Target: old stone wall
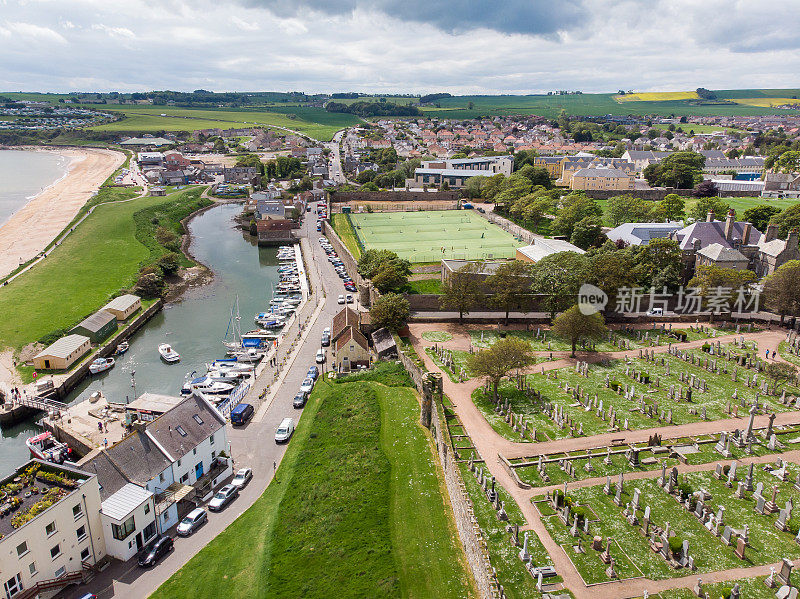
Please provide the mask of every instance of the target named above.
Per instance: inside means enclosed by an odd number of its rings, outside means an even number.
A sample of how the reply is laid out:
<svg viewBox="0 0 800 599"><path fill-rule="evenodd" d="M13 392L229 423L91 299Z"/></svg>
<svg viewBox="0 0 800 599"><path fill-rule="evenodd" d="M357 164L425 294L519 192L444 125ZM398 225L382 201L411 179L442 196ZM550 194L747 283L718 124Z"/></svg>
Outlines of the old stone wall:
<svg viewBox="0 0 800 599"><path fill-rule="evenodd" d="M371 201L395 202L414 201L457 201L460 197L459 191L428 191L430 192L418 191L354 191L352 192L331 192L329 195L331 203L342 203L354 201Z"/></svg>
<svg viewBox="0 0 800 599"><path fill-rule="evenodd" d="M326 236L343 263L348 273L359 289L365 282L358 272L357 261L344 244L328 220L324 220L322 233Z"/></svg>

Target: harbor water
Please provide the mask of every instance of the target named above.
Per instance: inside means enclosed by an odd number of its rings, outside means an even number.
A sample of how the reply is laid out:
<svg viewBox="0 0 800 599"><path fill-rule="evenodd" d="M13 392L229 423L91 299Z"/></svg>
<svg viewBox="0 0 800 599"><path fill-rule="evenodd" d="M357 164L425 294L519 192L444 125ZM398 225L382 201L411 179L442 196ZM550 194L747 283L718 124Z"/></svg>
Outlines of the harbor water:
<svg viewBox="0 0 800 599"><path fill-rule="evenodd" d="M134 381L136 396L148 392L178 396L186 374L196 370L199 375L206 372L205 364L225 355L223 343L229 324L231 310L238 297L242 333L256 328L253 316L268 307L273 285L279 281L276 248L261 248L234 227L233 217L241 211L241 206L228 204L215 207L195 217L188 226L192 236L191 253L215 273L211 284L187 290L179 301L169 304L145 324L131 339L129 352L117 357L115 367L104 373L86 378L67 398L68 403L80 402L99 389L110 402L124 403L134 398ZM36 427L28 423L14 436L15 429L4 431L0 444L0 476L5 475L28 457L24 441ZM180 363L168 364L161 359L156 348L162 343L169 343L181 356Z"/></svg>

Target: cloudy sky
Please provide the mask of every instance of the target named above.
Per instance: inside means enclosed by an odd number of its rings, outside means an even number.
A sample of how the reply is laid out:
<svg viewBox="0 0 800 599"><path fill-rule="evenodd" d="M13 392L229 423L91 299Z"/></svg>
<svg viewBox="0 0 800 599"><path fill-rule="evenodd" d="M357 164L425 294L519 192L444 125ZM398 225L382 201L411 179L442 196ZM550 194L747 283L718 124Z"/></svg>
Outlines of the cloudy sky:
<svg viewBox="0 0 800 599"><path fill-rule="evenodd" d="M560 89L607 92L622 88L640 91L709 88L800 87L800 0L659 0L158 0L0 0L0 91L143 91L157 89L265 90L318 92L335 91L490 93L532 93Z"/></svg>

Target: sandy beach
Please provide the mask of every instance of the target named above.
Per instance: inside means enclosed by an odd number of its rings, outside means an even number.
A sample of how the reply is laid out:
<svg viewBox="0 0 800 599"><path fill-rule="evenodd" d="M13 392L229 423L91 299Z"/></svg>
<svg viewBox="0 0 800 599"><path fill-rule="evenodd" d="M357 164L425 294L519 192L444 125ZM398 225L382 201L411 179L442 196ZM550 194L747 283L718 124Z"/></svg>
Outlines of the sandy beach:
<svg viewBox="0 0 800 599"><path fill-rule="evenodd" d="M71 160L68 172L64 177L32 199L12 216L7 223L0 228L0 277L6 276L19 266L20 262L25 262L35 257L71 222L79 210L99 188L102 183L125 161L124 153L111 150L72 148L46 150L57 152Z"/></svg>

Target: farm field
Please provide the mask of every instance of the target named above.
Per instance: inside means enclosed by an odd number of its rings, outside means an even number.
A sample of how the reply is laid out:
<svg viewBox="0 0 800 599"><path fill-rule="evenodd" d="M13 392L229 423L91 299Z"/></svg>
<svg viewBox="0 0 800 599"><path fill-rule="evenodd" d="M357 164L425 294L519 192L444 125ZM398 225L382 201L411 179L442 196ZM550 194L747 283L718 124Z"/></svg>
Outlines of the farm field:
<svg viewBox="0 0 800 599"><path fill-rule="evenodd" d="M127 191L127 195L111 190L115 195L104 200L113 202L101 205L41 263L15 280L10 286L0 288L0 314L15 314L14 318L0 318L0 346L18 349L51 333L70 327L100 307L122 288L132 286L141 263L154 261L167 251L152 238L156 226L150 220L157 217L163 226L169 227L209 201L199 198L201 188L192 188L160 197L145 197L127 202L115 202L136 195ZM51 289L58 293L42 293L41 289ZM87 259L87 248L91 248L91 259Z"/></svg>
<svg viewBox="0 0 800 599"><path fill-rule="evenodd" d="M326 382L321 379L304 410L293 439L280 466L275 483L269 485L263 495L228 528L205 547L155 593L154 598L190 596L201 597L425 597L460 598L474 595L461 546L445 502L429 437L418 423L419 405L402 368L391 364L360 377L373 380Z"/></svg>
<svg viewBox="0 0 800 599"><path fill-rule="evenodd" d="M361 120L354 116L346 114L329 113L320 108L302 107L277 107L273 110L199 109L167 107L145 107L121 105L105 105L103 109L124 114L126 118L120 121L100 125L92 129L103 131L188 131L207 128L229 128L251 126L276 126L295 130L325 142L331 139L334 133L345 126L357 124Z"/></svg>
<svg viewBox="0 0 800 599"><path fill-rule="evenodd" d="M468 209L467 210L433 211L353 214L351 218L356 236L366 249L388 249L413 262L431 262L441 259L513 258L517 247L524 245L508 233Z"/></svg>
<svg viewBox="0 0 800 599"><path fill-rule="evenodd" d="M696 91L688 91L684 92L679 91L675 92L646 92L613 96L617 102L645 101L645 102L654 101L683 100L700 98Z"/></svg>

